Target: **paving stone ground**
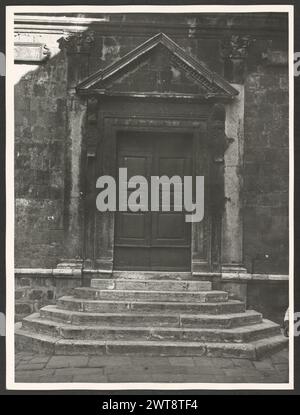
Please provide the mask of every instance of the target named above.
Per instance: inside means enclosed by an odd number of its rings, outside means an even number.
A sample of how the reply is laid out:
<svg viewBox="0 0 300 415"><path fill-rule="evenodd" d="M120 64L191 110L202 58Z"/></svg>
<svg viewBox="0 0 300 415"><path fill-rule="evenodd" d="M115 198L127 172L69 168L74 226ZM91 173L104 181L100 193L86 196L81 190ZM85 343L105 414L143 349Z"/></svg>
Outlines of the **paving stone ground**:
<svg viewBox="0 0 300 415"><path fill-rule="evenodd" d="M16 382L52 383L69 382L92 383L155 382L162 382L183 383L187 382L198 383L284 383L288 382L288 350L283 350L266 359L258 361L251 361L246 359L191 357L151 357L129 356L48 356L25 352L16 353L15 361L16 367L15 376Z"/></svg>

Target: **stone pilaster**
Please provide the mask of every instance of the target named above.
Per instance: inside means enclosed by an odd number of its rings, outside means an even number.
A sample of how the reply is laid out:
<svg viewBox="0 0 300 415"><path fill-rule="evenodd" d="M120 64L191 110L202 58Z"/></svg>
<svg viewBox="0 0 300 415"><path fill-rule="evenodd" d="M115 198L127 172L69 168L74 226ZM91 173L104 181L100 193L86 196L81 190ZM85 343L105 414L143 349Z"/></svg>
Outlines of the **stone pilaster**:
<svg viewBox="0 0 300 415"><path fill-rule="evenodd" d="M213 232L219 234L219 242L215 236L214 243L220 244L220 259L222 272L241 272L245 271L243 267L243 237L242 204L241 190L242 186L241 171L243 160L243 132L244 100L243 87L239 85L233 85L240 92L239 96L229 103L225 105L221 104L215 104L212 110L209 120L209 132L212 162L211 175L211 209L213 224ZM214 257L214 262L218 259Z"/></svg>
<svg viewBox="0 0 300 415"><path fill-rule="evenodd" d="M210 181L210 209L212 220L212 266L214 271L219 270L221 259L222 261L222 240L221 236L222 232L222 219L226 206L226 199L224 185L224 154L231 142L225 134L225 121L226 113L224 104L215 104L212 109L208 122L209 141L211 158Z"/></svg>
<svg viewBox="0 0 300 415"><path fill-rule="evenodd" d="M65 152L65 159L66 163L65 190L66 194L65 203L65 234L66 258L80 260L83 256L83 204L84 192L82 180L82 168L83 136L85 124L86 110L86 102L74 94L70 93L68 97L68 135L66 139Z"/></svg>
<svg viewBox="0 0 300 415"><path fill-rule="evenodd" d="M83 32L58 39L59 47L66 57L68 70L67 75L68 94L67 95L67 128L65 140L65 215L64 219L65 241L65 248L64 257L67 258L57 267L64 267L66 263L67 266L76 269L80 268L83 259L84 239L83 231L84 199L84 183L82 182L83 154L83 138L85 126L87 107L86 99L78 96L75 91L77 84L89 75L89 59L94 43L94 36L92 32Z"/></svg>
<svg viewBox="0 0 300 415"><path fill-rule="evenodd" d="M225 133L227 137L230 137L231 143L224 155L224 192L226 200L222 223L222 270L225 272L244 272L243 263L243 230L242 207L242 176L241 172L243 164L244 132L244 127L243 123L244 117L244 86L234 84L233 86L240 92L239 96L225 106L226 113L225 124Z"/></svg>
<svg viewBox="0 0 300 415"><path fill-rule="evenodd" d="M226 201L225 209L223 213L222 226L222 271L231 273L244 272L246 271L243 265L243 229L242 206L242 175L243 159L244 137L244 89L243 85L245 77L246 64L249 48L255 40L248 35L233 35L224 39L222 43L221 54L224 60L224 76L240 93L234 100L226 105L225 134L231 139L232 143L226 152L224 158L224 190Z"/></svg>

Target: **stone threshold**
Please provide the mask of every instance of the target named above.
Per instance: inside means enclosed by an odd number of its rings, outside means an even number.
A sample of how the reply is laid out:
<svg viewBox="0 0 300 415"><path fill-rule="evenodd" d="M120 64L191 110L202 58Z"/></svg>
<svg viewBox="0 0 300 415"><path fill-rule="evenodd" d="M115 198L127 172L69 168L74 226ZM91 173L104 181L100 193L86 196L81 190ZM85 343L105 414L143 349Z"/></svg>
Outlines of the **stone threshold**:
<svg viewBox="0 0 300 415"><path fill-rule="evenodd" d="M24 275L41 276L65 276L79 278L84 274L102 274L111 275L111 271L98 269L87 269L73 268L15 268L15 276L20 277ZM289 275L285 274L276 274L242 273L236 272L232 273L228 272L196 272L191 274L192 277L216 277L220 278L225 281L239 281L243 282L252 281L289 281ZM173 274L170 272L165 272L169 277ZM143 272L146 276L148 272ZM163 272L156 272L160 274L163 274ZM137 273L137 271L133 271L133 273ZM155 272L151 271L151 275Z"/></svg>

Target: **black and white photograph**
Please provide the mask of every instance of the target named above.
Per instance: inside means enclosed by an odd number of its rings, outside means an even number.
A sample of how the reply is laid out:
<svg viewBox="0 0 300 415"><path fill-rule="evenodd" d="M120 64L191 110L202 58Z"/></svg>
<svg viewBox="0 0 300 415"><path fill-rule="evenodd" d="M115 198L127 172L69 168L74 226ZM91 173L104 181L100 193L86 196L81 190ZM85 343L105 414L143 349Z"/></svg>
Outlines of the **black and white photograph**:
<svg viewBox="0 0 300 415"><path fill-rule="evenodd" d="M7 200L7 299L10 313L7 317L7 383L11 389L287 389L293 388L292 318L293 304L293 27L293 6L117 6L84 6L9 6L6 11L7 72L6 76L7 122L6 166Z"/></svg>

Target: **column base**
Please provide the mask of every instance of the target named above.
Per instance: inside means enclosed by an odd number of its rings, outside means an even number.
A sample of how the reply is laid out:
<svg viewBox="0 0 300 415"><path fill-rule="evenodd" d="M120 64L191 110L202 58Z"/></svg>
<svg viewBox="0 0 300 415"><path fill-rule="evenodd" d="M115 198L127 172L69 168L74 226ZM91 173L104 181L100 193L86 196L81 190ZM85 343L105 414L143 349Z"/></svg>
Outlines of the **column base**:
<svg viewBox="0 0 300 415"><path fill-rule="evenodd" d="M222 289L228 292L230 299L234 299L238 300L243 301L247 304L247 283L239 281L235 282L234 280L228 280L228 277L232 276L233 277L238 276L238 274L247 274L247 269L241 264L222 264L221 271L222 269L221 286Z"/></svg>
<svg viewBox="0 0 300 415"><path fill-rule="evenodd" d="M63 259L57 266L55 271L64 273L70 273L73 275L80 275L82 274L83 264L83 260L81 259Z"/></svg>
<svg viewBox="0 0 300 415"><path fill-rule="evenodd" d="M241 264L222 264L221 268L221 272L224 273L247 273L247 269Z"/></svg>

